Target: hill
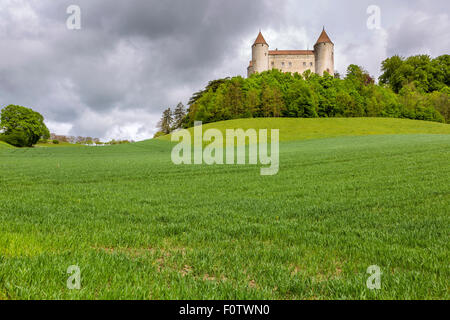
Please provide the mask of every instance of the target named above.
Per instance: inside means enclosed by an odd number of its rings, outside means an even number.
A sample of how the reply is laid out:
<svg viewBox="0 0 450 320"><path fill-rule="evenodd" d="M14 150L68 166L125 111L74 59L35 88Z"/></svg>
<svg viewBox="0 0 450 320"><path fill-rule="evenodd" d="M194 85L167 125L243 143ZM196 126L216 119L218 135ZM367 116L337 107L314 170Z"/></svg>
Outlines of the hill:
<svg viewBox="0 0 450 320"><path fill-rule="evenodd" d="M201 121L206 124L230 119L272 117L309 118L360 117L384 117L444 122L449 122L449 78L450 55L444 55L433 60L426 56L416 56L402 62L400 57L395 57L382 63L384 73L380 79L381 85L375 84L374 79L360 66L350 65L344 78L335 77L326 73L321 77L308 71L301 75L281 72L275 69L255 74L247 78L237 77L213 80L202 90L193 94L189 102L189 108L185 117L181 117L180 109L172 114L171 109L166 109L163 113L159 127L161 132L168 132L169 127L192 127L195 121ZM404 66L398 69L395 67L404 62Z"/></svg>
<svg viewBox="0 0 450 320"><path fill-rule="evenodd" d="M34 147L48 147L52 148L57 147L85 147L85 145L78 144L66 142L61 141L60 140L58 144L54 144L52 141L48 141L47 143L40 142L35 145Z"/></svg>
<svg viewBox="0 0 450 320"><path fill-rule="evenodd" d="M404 119L386 118L316 118L312 119L302 118L256 118L254 119L247 119L231 120L207 124L202 127L204 131L211 128L215 128L221 130L223 134L226 129L234 129L241 128L245 130L252 128L257 130L262 129L280 129L280 141L290 141L327 138L345 136L381 135L398 134L450 134L450 125L440 123L424 121ZM167 135L156 139L165 140L170 140L171 136ZM190 127L191 136L194 130Z"/></svg>
<svg viewBox="0 0 450 320"><path fill-rule="evenodd" d="M280 145L280 171L276 176L264 177L259 175L259 166L208 166L204 165L176 166L170 160L173 145L165 140L155 139L133 144L96 148L49 148L1 149L0 154L0 260L0 299L408 299L449 299L449 268L442 268L449 260L448 238L449 234L448 196L450 136L447 127L423 122L395 122L373 119L372 128L365 119L318 119L313 120L293 119L266 119L259 125L279 127L284 141ZM382 289L373 291L366 288L367 268L372 265L380 266L382 273ZM77 264L81 268L82 290L66 289L67 267ZM258 119L214 124L221 126L254 126Z"/></svg>

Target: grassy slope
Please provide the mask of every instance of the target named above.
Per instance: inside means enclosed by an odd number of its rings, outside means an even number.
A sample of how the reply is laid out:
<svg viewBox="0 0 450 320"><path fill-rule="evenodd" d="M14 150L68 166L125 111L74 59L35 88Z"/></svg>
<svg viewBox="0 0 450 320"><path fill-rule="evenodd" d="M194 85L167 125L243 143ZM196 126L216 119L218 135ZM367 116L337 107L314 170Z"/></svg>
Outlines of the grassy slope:
<svg viewBox="0 0 450 320"><path fill-rule="evenodd" d="M204 131L210 128L216 128L223 132L229 128L241 128L245 130L250 128L259 129L271 128L274 129L280 129L280 141L293 141L344 136L379 135L390 134L416 134L420 133L435 134L450 134L450 125L439 123L404 119L382 118L323 118L315 119L293 118L261 118L257 119L243 119L219 122L202 126ZM168 135L157 139L166 140L170 140L172 136Z"/></svg>
<svg viewBox="0 0 450 320"><path fill-rule="evenodd" d="M2 141L0 141L0 149L7 149L7 148L9 149L14 148L14 147Z"/></svg>
<svg viewBox="0 0 450 320"><path fill-rule="evenodd" d="M347 137L282 143L280 153L280 173L272 177L259 176L259 166L174 166L170 161L171 145L163 141L154 140L136 144L98 148L44 148L3 150L0 155L0 298L128 298L147 299L184 298L286 299L361 298L449 298L449 222L448 209L450 204L448 191L450 135L418 135ZM383 271L382 290L375 292L365 288L367 266L377 264ZM82 269L82 291L66 290L67 267L77 263Z"/></svg>
<svg viewBox="0 0 450 320"><path fill-rule="evenodd" d="M54 144L51 142L47 143L39 143L34 146L35 148L48 147L84 147L84 145L74 144L67 143L65 142L61 142L58 144ZM2 141L0 141L0 149L10 148L8 149L15 148L15 147L8 144Z"/></svg>
<svg viewBox="0 0 450 320"><path fill-rule="evenodd" d="M34 146L35 147L39 148L40 147L77 147L86 147L83 145L77 144L73 144L66 142L59 142L59 144L53 144L52 140L47 143L39 143Z"/></svg>

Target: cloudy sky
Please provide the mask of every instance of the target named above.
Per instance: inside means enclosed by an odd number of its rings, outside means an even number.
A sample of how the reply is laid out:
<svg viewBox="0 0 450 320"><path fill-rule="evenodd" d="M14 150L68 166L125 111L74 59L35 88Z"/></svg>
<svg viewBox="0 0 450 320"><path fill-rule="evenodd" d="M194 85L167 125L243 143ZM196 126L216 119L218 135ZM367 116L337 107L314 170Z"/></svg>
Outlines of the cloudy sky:
<svg viewBox="0 0 450 320"><path fill-rule="evenodd" d="M272 49L312 49L324 25L335 46L336 69L343 74L350 63L362 65L373 75L379 77L381 60L396 53L405 56L422 53L434 56L450 53L449 0L379 0L319 0L311 1L287 0L72 0L0 0L0 107L12 104L27 106L43 114L51 131L60 134L91 136L105 139L127 139L142 140L152 137L162 110L188 100L192 93L203 88L209 80L229 76L246 75L246 68L251 57L251 46L260 28ZM81 10L81 30L67 29L67 7L77 4ZM381 29L369 29L366 24L370 16L366 11L371 4L380 7Z"/></svg>

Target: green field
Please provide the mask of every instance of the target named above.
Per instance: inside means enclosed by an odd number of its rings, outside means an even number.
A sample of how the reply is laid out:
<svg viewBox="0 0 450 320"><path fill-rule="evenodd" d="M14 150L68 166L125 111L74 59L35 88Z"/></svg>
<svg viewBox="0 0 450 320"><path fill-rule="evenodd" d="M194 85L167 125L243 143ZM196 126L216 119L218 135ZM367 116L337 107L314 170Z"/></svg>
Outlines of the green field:
<svg viewBox="0 0 450 320"><path fill-rule="evenodd" d="M280 141L295 141L347 136L381 135L400 134L450 134L450 125L433 122L386 118L316 118L312 119L304 118L258 118L256 119L249 119L233 120L207 124L203 126L203 131L212 128L218 129L224 134L226 129L231 128L240 128L246 130L251 128L256 129L264 129L269 128L280 129ZM168 135L157 139L170 141L172 136ZM191 127L190 132L193 137L193 130Z"/></svg>
<svg viewBox="0 0 450 320"><path fill-rule="evenodd" d="M51 141L50 141L46 143L39 142L35 147L37 148L42 147L79 147L85 147L85 145L78 144L74 144L66 142L59 141L59 143L57 144L55 144Z"/></svg>
<svg viewBox="0 0 450 320"><path fill-rule="evenodd" d="M259 121L261 127L280 129L280 172L274 176L260 176L259 166L174 166L169 155L173 145L163 138L133 144L96 148L54 148L0 149L0 299L449 299L450 223L450 130L447 124L391 119L264 119L260 120L239 120L215 124L219 127L245 127ZM82 290L66 289L67 267L77 264L81 268ZM380 291L366 288L367 267L378 264L382 273Z"/></svg>

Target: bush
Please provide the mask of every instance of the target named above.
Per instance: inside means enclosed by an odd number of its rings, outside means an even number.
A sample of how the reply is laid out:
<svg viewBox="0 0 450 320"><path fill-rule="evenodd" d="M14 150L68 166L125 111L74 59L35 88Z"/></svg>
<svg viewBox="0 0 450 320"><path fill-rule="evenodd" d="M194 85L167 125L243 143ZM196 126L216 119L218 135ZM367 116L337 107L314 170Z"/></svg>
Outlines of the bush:
<svg viewBox="0 0 450 320"><path fill-rule="evenodd" d="M55 145L60 143L58 142L60 141L56 140L51 141L54 143L52 144L56 144Z"/></svg>
<svg viewBox="0 0 450 320"><path fill-rule="evenodd" d="M159 131L155 133L153 138L157 138L165 135L167 134L161 131Z"/></svg>
<svg viewBox="0 0 450 320"><path fill-rule="evenodd" d="M17 147L22 147L27 146L28 142L28 138L26 134L22 131L16 130L11 130L10 132L0 135L0 140Z"/></svg>

